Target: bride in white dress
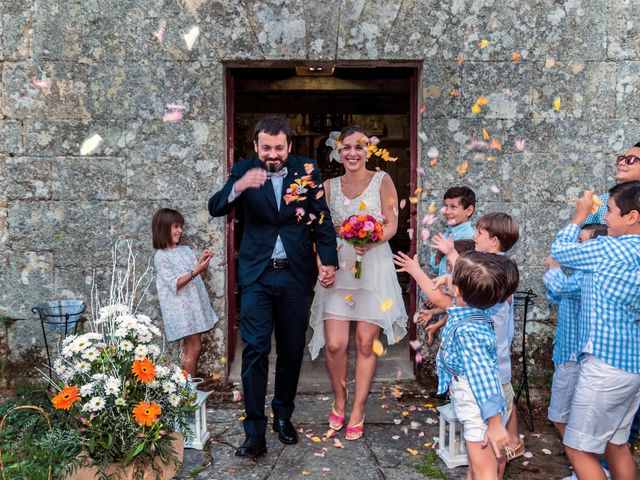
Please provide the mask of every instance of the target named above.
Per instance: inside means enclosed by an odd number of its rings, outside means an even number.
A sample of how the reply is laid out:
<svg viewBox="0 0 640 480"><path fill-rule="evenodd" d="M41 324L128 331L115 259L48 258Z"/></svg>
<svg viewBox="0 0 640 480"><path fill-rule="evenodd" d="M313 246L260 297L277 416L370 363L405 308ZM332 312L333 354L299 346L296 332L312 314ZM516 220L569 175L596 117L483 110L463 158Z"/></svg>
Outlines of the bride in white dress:
<svg viewBox="0 0 640 480"><path fill-rule="evenodd" d="M357 321L355 337L356 353L355 378L355 396L345 438L349 440L356 440L364 434L365 405L378 360L373 351L373 344L382 329L389 344L397 343L406 333L407 317L388 240L396 234L398 219L398 202L396 189L390 176L384 172L376 172L365 169L370 141L364 131L349 126L338 137L339 161L344 165L346 172L343 176L324 181L324 187L336 231L345 219L353 215L372 214L383 226L383 236L378 242L355 248L338 237L338 251L340 267L336 274L334 286L326 288L316 284L310 320L314 333L309 346L312 358L316 358L321 348L326 345L325 359L335 398L329 418L329 427L338 432L345 424L347 389L347 355L350 321ZM356 254L362 256L361 279L353 277Z"/></svg>

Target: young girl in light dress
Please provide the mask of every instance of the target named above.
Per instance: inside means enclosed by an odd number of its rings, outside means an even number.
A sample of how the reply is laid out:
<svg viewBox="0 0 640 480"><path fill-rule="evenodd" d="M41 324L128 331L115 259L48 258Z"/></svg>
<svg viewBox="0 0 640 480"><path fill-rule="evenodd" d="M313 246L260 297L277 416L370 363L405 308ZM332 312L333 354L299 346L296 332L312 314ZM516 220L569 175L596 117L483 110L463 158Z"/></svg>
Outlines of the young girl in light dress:
<svg viewBox="0 0 640 480"><path fill-rule="evenodd" d="M195 378L197 365L201 350L201 335L212 328L219 319L212 308L209 296L203 281L206 276L212 253L205 249L198 260L190 247L180 244L183 232L184 218L179 211L163 207L154 214L152 222L153 246L156 250L154 261L157 289L165 330L165 337L168 342L183 339L182 367L190 375Z"/></svg>

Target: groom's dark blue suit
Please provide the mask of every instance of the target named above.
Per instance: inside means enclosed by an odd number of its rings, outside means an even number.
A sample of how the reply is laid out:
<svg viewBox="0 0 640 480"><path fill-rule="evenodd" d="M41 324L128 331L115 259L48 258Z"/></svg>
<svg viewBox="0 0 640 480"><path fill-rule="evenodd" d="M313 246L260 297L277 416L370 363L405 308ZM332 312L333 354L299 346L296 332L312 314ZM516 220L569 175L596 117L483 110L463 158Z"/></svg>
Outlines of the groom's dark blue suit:
<svg viewBox="0 0 640 480"><path fill-rule="evenodd" d="M211 197L208 204L211 216L224 216L236 207L242 209L244 221L238 268L238 281L241 293L240 325L242 338L245 343L242 360L242 378L245 397L246 417L243 425L247 436L264 436L268 419L264 413L268 367L268 358L271 348L271 334L275 330L277 353L275 387L272 409L276 418L289 420L294 408L294 402L304 349L308 318L310 288L317 276L316 250L323 265L338 265L336 237L324 195L318 194L322 187L322 181L316 162L308 158L289 155L286 162L287 174L282 183L279 209L271 179L259 188L245 190L230 203L228 199L234 185L249 169L261 167L260 159L243 160L235 164L228 180L222 189ZM308 190L303 199L286 203L283 198L289 185L306 175L305 164L312 165L311 177L317 188ZM274 265L272 258L278 234L285 249L288 266L281 268L282 262ZM298 218L301 211L296 209L304 209L304 218ZM312 213L316 220L308 223Z"/></svg>

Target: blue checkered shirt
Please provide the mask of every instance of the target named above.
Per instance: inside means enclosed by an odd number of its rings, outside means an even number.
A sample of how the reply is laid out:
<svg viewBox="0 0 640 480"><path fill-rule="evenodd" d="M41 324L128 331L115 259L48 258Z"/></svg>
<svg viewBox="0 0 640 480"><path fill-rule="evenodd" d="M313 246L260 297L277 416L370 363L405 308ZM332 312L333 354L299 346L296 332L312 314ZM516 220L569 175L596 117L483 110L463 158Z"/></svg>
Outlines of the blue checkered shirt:
<svg viewBox="0 0 640 480"><path fill-rule="evenodd" d="M605 219L604 221L604 216L607 211L607 204L609 197L609 193L607 193L600 195L600 199L603 204L602 206L598 207L598 209L595 213L590 215L585 221L582 226L592 223L606 224Z"/></svg>
<svg viewBox="0 0 640 480"><path fill-rule="evenodd" d="M472 222L468 221L455 226L450 226L445 229L443 233L445 237L453 237L453 241L460 240L471 240L476 232ZM438 276L450 273L446 268L446 256L443 256L439 264L436 264L436 253L434 252L430 257L430 266L437 272Z"/></svg>
<svg viewBox="0 0 640 480"><path fill-rule="evenodd" d="M582 243L578 243L579 226L570 223L559 232L551 248L553 258L562 265L573 269L593 273L583 278L581 300L581 327L579 335L580 349L581 353L589 353L612 366L633 373L640 373L640 328L638 324L640 317L640 235L625 235L617 238L604 236Z"/></svg>
<svg viewBox="0 0 640 480"><path fill-rule="evenodd" d="M442 341L436 358L437 374L439 378L438 391L439 395L446 392L453 377L459 375L465 377L471 388L476 402L479 406L482 418L486 420L500 413L506 422L506 406L498 373L498 367L496 338L490 318L482 310L467 306L461 307L451 307L447 309L449 317L442 331Z"/></svg>
<svg viewBox="0 0 640 480"><path fill-rule="evenodd" d="M544 284L547 290L547 296L550 302L558 305L558 316L556 332L554 340L553 360L556 365L560 365L570 361L577 361L580 353L579 332L581 289L584 273L578 270L571 275L565 274L561 268L550 268L543 277Z"/></svg>

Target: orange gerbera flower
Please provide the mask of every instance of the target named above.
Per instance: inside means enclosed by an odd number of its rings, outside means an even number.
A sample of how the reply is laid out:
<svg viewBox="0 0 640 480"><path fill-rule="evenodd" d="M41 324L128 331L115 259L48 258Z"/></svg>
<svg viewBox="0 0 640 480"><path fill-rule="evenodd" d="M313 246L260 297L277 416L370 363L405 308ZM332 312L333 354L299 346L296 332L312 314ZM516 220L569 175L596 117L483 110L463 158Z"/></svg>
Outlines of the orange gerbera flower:
<svg viewBox="0 0 640 480"><path fill-rule="evenodd" d="M66 386L61 392L54 397L51 400L56 409L60 409L69 410L73 403L81 398L78 393L79 389L77 386Z"/></svg>
<svg viewBox="0 0 640 480"><path fill-rule="evenodd" d="M135 417L136 422L141 425L150 426L157 421L158 416L161 414L161 407L155 403L151 403L148 401L141 401L137 406L133 408L133 412Z"/></svg>
<svg viewBox="0 0 640 480"><path fill-rule="evenodd" d="M144 383L149 383L154 379L156 375L156 371L155 366L151 360L146 358L141 361L134 361L132 367L131 371L135 376L137 381Z"/></svg>

